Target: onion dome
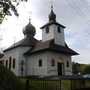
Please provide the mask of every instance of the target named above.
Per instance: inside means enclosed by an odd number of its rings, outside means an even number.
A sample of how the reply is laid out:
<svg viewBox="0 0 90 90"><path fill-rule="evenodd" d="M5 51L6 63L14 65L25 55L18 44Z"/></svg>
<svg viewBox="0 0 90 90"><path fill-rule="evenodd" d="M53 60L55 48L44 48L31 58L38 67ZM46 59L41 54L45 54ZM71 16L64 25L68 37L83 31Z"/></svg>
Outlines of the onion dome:
<svg viewBox="0 0 90 90"><path fill-rule="evenodd" d="M36 32L36 31L35 27L30 23L32 22L29 22L28 25L26 25L23 31L23 32L26 37L34 37Z"/></svg>
<svg viewBox="0 0 90 90"><path fill-rule="evenodd" d="M53 6L51 6L51 11L49 15L49 22L56 22L56 15L53 10Z"/></svg>

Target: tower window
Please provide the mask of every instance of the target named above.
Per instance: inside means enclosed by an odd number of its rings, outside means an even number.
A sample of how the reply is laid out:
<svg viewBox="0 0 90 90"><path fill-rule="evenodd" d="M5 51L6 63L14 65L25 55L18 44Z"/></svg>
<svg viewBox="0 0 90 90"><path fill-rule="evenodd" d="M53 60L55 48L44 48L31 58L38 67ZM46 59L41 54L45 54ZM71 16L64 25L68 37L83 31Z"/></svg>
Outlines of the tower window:
<svg viewBox="0 0 90 90"><path fill-rule="evenodd" d="M51 61L51 66L55 66L55 60L53 58Z"/></svg>
<svg viewBox="0 0 90 90"><path fill-rule="evenodd" d="M42 65L42 60L40 58L39 63L39 67L43 66Z"/></svg>
<svg viewBox="0 0 90 90"><path fill-rule="evenodd" d="M66 66L69 67L69 61L67 61Z"/></svg>
<svg viewBox="0 0 90 90"><path fill-rule="evenodd" d="M60 26L57 27L58 33L62 33L61 32Z"/></svg>
<svg viewBox="0 0 90 90"><path fill-rule="evenodd" d="M46 33L49 33L49 27L47 25L46 29Z"/></svg>

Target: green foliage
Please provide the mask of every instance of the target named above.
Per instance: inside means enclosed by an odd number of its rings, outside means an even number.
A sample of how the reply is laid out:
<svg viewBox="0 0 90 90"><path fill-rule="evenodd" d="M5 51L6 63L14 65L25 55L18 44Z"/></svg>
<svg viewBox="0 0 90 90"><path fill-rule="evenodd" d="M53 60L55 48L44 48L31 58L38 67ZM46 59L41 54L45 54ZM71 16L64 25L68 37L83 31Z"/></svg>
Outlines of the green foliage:
<svg viewBox="0 0 90 90"><path fill-rule="evenodd" d="M78 74L80 71L80 64L78 63L73 62L72 65L72 70L73 74Z"/></svg>
<svg viewBox="0 0 90 90"><path fill-rule="evenodd" d="M0 90L25 90L25 86L13 73L2 65L0 63Z"/></svg>
<svg viewBox="0 0 90 90"><path fill-rule="evenodd" d="M73 74L78 74L80 72L82 74L90 74L90 65L88 64L81 64L73 62L72 64L72 68Z"/></svg>
<svg viewBox="0 0 90 90"><path fill-rule="evenodd" d="M90 74L90 65L88 65L84 68L83 73L86 74Z"/></svg>
<svg viewBox="0 0 90 90"><path fill-rule="evenodd" d="M87 64L80 64L80 73L83 74L85 67L86 69Z"/></svg>
<svg viewBox="0 0 90 90"><path fill-rule="evenodd" d="M10 15L11 17L11 11L12 11L13 11L16 16L18 16L19 15L16 9L16 7L17 5L18 6L21 1L28 1L26 0L0 0L0 24L1 24L6 15ZM16 3L16 5L15 7L15 4L12 3ZM10 12L10 8L11 10Z"/></svg>

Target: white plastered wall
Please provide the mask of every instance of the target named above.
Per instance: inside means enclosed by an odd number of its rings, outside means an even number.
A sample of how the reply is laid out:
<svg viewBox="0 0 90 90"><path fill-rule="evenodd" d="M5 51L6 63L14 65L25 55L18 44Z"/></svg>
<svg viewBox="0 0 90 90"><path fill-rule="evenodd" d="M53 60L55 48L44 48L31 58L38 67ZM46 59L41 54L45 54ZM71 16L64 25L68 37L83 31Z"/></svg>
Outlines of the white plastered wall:
<svg viewBox="0 0 90 90"><path fill-rule="evenodd" d="M15 59L15 69L13 69L12 64L11 65L11 69L17 76L21 76L20 65L21 60L24 60L25 62L25 58L23 57L23 53L29 49L31 47L19 47L15 48L5 52L4 55L4 57L0 59L3 60L4 60L4 66L6 64L6 60L8 60L9 63L9 57L11 56L13 60L14 57ZM11 60L11 63L12 63L14 62ZM25 71L25 67L24 65L24 69ZM24 70L24 74L25 76L25 72ZM9 66L9 65L8 63L8 68Z"/></svg>
<svg viewBox="0 0 90 90"><path fill-rule="evenodd" d="M49 33L46 33L46 29L45 27L42 31L42 40L43 42L49 40L54 39L55 40L55 44L56 44L60 45L65 46L65 42L64 33L64 28L60 27L60 32L61 30L60 34L57 29L58 25L53 24L47 27L49 27Z"/></svg>
<svg viewBox="0 0 90 90"><path fill-rule="evenodd" d="M46 51L46 52L34 54L27 58L27 66L26 64L27 68L27 75L34 75L45 76L49 76L56 75L54 76L58 75L57 66L58 61L59 63L63 63L64 67L63 65L63 75L72 75L72 67L71 60L71 56L66 55L65 57L65 55L53 52ZM38 63L40 59L42 59L43 65L42 67L39 67ZM51 66L51 60L54 59L55 61L55 66ZM68 68L66 66L66 62L69 61L69 65L70 64Z"/></svg>

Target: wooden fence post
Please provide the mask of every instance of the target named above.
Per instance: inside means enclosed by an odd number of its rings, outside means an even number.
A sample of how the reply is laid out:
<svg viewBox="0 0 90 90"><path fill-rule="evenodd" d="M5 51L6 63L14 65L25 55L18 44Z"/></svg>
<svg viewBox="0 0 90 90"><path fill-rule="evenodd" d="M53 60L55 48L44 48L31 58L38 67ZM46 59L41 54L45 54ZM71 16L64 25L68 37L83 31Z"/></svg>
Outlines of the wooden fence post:
<svg viewBox="0 0 90 90"><path fill-rule="evenodd" d="M72 90L72 79L71 81L71 90Z"/></svg>
<svg viewBox="0 0 90 90"><path fill-rule="evenodd" d="M61 88L62 85L61 84L62 84L60 79L60 89L61 90L62 86Z"/></svg>
<svg viewBox="0 0 90 90"><path fill-rule="evenodd" d="M25 90L29 90L29 80L27 79L26 81Z"/></svg>

